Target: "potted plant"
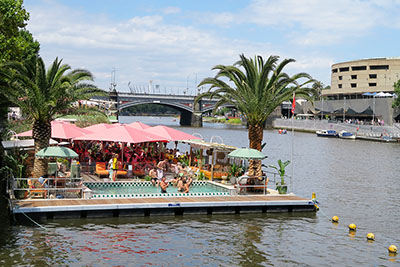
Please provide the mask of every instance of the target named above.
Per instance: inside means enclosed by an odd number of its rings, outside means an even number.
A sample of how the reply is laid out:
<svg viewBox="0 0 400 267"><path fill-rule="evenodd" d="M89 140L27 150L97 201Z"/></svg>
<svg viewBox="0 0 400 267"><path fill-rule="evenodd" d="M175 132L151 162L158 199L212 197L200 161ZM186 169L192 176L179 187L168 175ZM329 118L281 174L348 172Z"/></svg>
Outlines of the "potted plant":
<svg viewBox="0 0 400 267"><path fill-rule="evenodd" d="M281 182L279 183L278 181L276 184L276 189L279 193L280 194L286 194L287 192L287 186L284 179L285 173L285 169L290 163L290 161L288 160L284 162L282 162L279 158L278 163L278 167L276 166L270 165L270 167L276 169L281 178Z"/></svg>
<svg viewBox="0 0 400 267"><path fill-rule="evenodd" d="M231 167L228 173L229 173L228 177L229 177L232 184L235 184L236 180L236 177L239 177L241 172L243 171L242 167L233 163L231 166Z"/></svg>

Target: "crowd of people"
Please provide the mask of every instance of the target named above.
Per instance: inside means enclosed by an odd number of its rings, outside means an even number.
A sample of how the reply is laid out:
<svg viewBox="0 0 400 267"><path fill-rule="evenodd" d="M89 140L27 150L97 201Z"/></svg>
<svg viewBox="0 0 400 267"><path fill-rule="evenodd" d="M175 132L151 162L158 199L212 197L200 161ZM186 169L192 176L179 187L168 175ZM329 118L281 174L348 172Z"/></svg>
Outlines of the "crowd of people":
<svg viewBox="0 0 400 267"><path fill-rule="evenodd" d="M157 166L153 167L149 172L150 179L152 184L157 187L160 186L162 194L167 192L166 188L171 184L172 186L176 187L178 192L185 193L189 193L190 187L193 181L193 176L194 174L191 168L180 162L174 163L170 163L170 160L164 159L157 164ZM167 182L167 173L170 174L170 178Z"/></svg>

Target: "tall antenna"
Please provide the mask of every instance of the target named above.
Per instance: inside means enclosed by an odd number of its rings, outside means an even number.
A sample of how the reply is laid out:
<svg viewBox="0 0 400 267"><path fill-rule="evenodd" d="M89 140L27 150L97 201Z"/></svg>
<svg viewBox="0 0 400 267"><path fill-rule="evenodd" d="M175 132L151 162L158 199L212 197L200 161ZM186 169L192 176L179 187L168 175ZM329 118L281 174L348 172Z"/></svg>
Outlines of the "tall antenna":
<svg viewBox="0 0 400 267"><path fill-rule="evenodd" d="M110 91L112 91L116 89L116 85L117 85L115 81L115 77L116 69L114 68L112 68L111 74L111 78L110 89L109 87Z"/></svg>

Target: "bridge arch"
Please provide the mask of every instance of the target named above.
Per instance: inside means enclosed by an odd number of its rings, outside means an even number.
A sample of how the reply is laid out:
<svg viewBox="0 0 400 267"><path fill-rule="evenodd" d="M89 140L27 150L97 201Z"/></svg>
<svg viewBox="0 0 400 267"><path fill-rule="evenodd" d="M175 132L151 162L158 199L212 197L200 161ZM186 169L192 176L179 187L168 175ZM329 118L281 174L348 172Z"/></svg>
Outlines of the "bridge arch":
<svg viewBox="0 0 400 267"><path fill-rule="evenodd" d="M191 106L185 105L180 103L168 101L158 100L135 100L137 101L133 101L121 104L120 106L119 104L118 110L120 111L126 108L133 106L145 104L154 104L163 105L175 108L180 111L186 111L192 113L193 111L193 107Z"/></svg>

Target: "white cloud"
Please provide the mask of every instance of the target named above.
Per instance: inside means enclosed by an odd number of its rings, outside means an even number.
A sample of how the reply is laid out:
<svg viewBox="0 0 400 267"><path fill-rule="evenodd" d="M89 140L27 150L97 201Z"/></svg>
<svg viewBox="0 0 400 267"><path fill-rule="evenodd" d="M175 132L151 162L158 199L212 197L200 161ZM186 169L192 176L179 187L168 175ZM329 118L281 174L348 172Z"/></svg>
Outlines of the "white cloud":
<svg viewBox="0 0 400 267"><path fill-rule="evenodd" d="M165 14L176 14L181 12L181 9L177 7L169 7L165 8L161 11Z"/></svg>
<svg viewBox="0 0 400 267"><path fill-rule="evenodd" d="M264 27L270 27L286 32L286 36L291 42L302 45L311 46L319 45L324 46L338 43L366 35L369 31L375 27L384 25L388 26L399 25L397 17L397 12L390 14L394 10L398 10L399 1L389 0L373 0L369 1L361 0L327 0L323 1L317 0L283 0L279 1L273 0L253 0L246 8L235 13L219 13L212 15L213 19L209 19L207 23L213 23L219 26L224 27L234 24L252 24Z"/></svg>
<svg viewBox="0 0 400 267"><path fill-rule="evenodd" d="M272 54L280 55L285 54L266 42L252 42L245 40L227 38L190 26L166 23L162 14L143 16L135 16L125 20L115 21L104 16L90 15L49 1L46 5L34 6L26 6L31 15L28 28L41 44L41 54L48 65L57 57L64 58L64 62L69 64L74 68L86 68L93 72L98 86L105 89L109 87L112 68L116 68L116 75L118 90L128 91L128 81L133 86L146 86L149 80L154 80L153 84L160 84L162 88L166 87L174 92L181 91L188 86L194 91L196 76L199 83L205 77L216 75L210 69L217 64L232 64L238 60L238 55L243 53L247 56L261 54L266 57ZM290 69L309 72L315 65L326 70L326 78L329 78L329 65L321 66L329 61L319 55L319 63L315 60L311 63L305 55ZM226 24L230 20L229 15L225 18ZM291 56L296 58L295 54Z"/></svg>

